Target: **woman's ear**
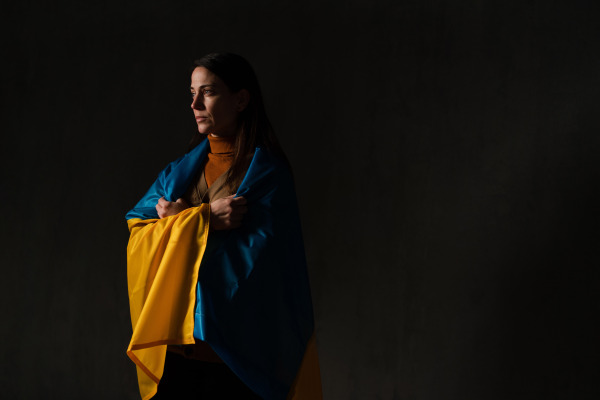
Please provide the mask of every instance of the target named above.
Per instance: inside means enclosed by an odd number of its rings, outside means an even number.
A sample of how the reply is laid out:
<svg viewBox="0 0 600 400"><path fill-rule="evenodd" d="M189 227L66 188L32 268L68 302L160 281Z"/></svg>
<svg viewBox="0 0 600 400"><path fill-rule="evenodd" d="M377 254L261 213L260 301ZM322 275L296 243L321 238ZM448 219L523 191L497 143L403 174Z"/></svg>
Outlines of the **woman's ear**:
<svg viewBox="0 0 600 400"><path fill-rule="evenodd" d="M247 89L241 89L237 94L238 98L237 109L238 112L242 112L247 106L249 102L250 98L250 94Z"/></svg>

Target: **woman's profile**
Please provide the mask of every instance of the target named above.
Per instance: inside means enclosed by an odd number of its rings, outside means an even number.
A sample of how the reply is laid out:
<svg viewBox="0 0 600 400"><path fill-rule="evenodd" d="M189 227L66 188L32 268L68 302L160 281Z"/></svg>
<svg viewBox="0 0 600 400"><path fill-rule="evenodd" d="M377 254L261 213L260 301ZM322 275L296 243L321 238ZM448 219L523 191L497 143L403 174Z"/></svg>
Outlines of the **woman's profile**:
<svg viewBox="0 0 600 400"><path fill-rule="evenodd" d="M128 285L133 333L127 353L136 364L141 398L183 398L190 395L200 398L273 399L321 399L321 386L314 332L312 305L294 186L291 171L267 117L258 81L250 64L240 56L228 53L211 53L194 62L191 78L192 109L198 128L187 153L167 166L138 203L127 215L130 237L127 250L128 266Z"/></svg>

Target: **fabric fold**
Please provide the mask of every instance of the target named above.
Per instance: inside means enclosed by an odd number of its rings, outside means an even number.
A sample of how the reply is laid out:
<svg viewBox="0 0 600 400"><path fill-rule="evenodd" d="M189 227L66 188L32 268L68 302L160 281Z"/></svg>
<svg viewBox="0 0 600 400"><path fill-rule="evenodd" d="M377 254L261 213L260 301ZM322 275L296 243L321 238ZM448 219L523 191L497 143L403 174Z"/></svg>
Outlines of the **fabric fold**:
<svg viewBox="0 0 600 400"><path fill-rule="evenodd" d="M127 350L128 355L136 365L141 396L144 400L149 399L154 395L163 372L167 344L193 344L195 291L201 259L206 247L208 235L210 207L207 203L197 207L192 207L176 215L161 219L132 219L127 222L131 234L127 250L128 272L128 287L133 334Z"/></svg>

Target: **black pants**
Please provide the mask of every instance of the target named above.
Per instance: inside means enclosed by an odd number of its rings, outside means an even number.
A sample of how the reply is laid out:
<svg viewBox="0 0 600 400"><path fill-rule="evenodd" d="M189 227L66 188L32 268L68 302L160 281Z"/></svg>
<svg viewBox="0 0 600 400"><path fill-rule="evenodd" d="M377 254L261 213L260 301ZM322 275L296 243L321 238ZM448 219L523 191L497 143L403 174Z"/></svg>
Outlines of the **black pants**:
<svg viewBox="0 0 600 400"><path fill-rule="evenodd" d="M204 362L186 358L181 355L167 351L164 373L158 387L158 393L152 398L159 400L170 400L175 399L190 400L194 399L221 400L235 399L246 400L260 400L261 398L252 391L224 364Z"/></svg>

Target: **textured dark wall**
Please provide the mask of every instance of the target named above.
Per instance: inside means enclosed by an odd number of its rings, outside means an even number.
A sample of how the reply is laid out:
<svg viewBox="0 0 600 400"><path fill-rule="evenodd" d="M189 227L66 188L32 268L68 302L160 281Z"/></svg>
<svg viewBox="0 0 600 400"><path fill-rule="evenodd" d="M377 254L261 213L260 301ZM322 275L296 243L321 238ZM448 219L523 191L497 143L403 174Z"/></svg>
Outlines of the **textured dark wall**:
<svg viewBox="0 0 600 400"><path fill-rule="evenodd" d="M125 248L128 235L123 215L133 206L165 164L182 154L194 129L188 94L190 60L213 50L227 50L247 56L259 74L270 115L296 175L313 290L325 399L599 399L598 334L598 219L600 67L598 9L593 2L419 1L392 0L335 2L229 1L145 1L3 2L1 122L2 286L0 293L3 310L0 383L4 399L137 399L135 368L124 354L130 333L126 283Z"/></svg>

